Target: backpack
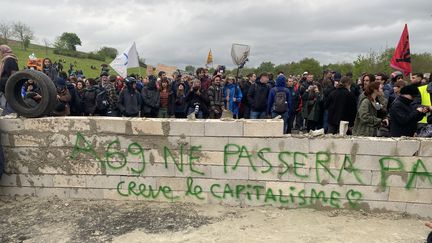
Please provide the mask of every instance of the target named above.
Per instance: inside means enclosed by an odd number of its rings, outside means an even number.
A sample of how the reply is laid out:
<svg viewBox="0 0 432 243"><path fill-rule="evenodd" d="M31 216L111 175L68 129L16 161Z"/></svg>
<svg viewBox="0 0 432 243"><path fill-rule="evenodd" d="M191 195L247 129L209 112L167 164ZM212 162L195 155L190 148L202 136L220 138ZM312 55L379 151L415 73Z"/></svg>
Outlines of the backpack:
<svg viewBox="0 0 432 243"><path fill-rule="evenodd" d="M276 88L274 107L273 105L273 110L277 113L285 113L288 109L287 102L286 91L285 89L281 90L277 90Z"/></svg>
<svg viewBox="0 0 432 243"><path fill-rule="evenodd" d="M98 111L107 111L109 107L109 103L106 90L104 89L100 89L97 94L96 97L96 107Z"/></svg>

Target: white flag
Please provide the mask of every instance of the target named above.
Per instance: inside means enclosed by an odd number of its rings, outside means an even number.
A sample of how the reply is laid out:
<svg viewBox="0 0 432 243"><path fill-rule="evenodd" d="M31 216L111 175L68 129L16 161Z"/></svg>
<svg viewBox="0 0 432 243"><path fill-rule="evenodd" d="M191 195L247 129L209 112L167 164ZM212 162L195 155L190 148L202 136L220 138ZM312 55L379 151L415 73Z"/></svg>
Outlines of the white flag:
<svg viewBox="0 0 432 243"><path fill-rule="evenodd" d="M138 54L136 48L135 41L132 45L123 52L118 55L110 64L110 65L118 74L124 78L127 76L127 68L138 67L139 67Z"/></svg>

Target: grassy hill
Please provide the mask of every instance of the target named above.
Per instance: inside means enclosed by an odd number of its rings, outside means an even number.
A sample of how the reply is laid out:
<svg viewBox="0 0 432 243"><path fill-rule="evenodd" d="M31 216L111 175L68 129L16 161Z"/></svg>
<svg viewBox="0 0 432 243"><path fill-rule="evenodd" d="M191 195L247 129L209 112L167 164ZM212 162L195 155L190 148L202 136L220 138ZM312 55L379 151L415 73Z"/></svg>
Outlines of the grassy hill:
<svg viewBox="0 0 432 243"><path fill-rule="evenodd" d="M7 44L11 47L18 58L20 70L24 68L30 54L34 53L37 58L43 58L48 57L54 62L61 59L67 62L62 64L64 67L63 71L67 71L69 68L69 64L71 63L75 65L75 70L83 70L85 77L98 77L100 73L100 65L104 63L109 64L113 59L106 59L105 62L100 61L91 59L78 58L60 55L55 54L53 53L54 49L49 47L47 51L44 46L34 44L30 44L29 48L25 52L21 47L21 43L13 40L9 40ZM145 75L146 69L141 67L139 68L132 68L128 70L128 74L135 73L140 73L141 75ZM110 74L118 75L114 70L110 70ZM95 66L96 70L91 69L91 66Z"/></svg>

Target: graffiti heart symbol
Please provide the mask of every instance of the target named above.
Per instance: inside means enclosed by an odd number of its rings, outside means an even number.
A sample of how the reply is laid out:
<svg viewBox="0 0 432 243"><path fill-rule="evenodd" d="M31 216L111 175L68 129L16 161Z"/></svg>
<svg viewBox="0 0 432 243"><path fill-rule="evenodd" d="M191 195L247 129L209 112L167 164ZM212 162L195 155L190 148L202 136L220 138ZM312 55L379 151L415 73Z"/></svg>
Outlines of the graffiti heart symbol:
<svg viewBox="0 0 432 243"><path fill-rule="evenodd" d="M362 193L358 191L356 191L352 189L351 189L346 193L346 197L351 207L352 206L358 205L362 198Z"/></svg>

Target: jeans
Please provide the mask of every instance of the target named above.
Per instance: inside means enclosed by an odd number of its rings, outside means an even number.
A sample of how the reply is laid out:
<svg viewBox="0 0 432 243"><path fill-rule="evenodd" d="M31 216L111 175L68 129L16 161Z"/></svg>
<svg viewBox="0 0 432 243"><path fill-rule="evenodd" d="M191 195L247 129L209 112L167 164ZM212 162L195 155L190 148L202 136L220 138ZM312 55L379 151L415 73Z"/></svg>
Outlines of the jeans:
<svg viewBox="0 0 432 243"><path fill-rule="evenodd" d="M281 116L284 122L284 124L283 133L286 134L288 129L288 123L289 117L288 112L283 112L285 113L280 114L273 112L272 113L272 118L274 118L279 115Z"/></svg>
<svg viewBox="0 0 432 243"><path fill-rule="evenodd" d="M260 112L258 111L251 111L250 118L251 119L265 119L266 113L265 111Z"/></svg>
<svg viewBox="0 0 432 243"><path fill-rule="evenodd" d="M329 127L328 120L328 110L324 110L323 117L323 124L324 132L327 133L328 133L328 125Z"/></svg>

